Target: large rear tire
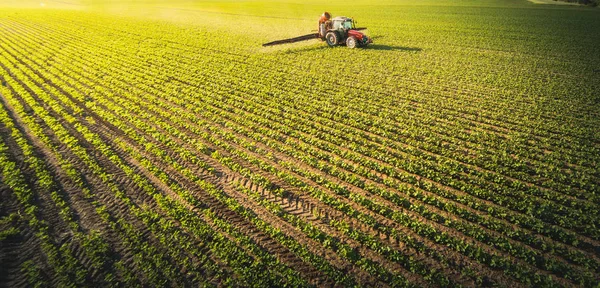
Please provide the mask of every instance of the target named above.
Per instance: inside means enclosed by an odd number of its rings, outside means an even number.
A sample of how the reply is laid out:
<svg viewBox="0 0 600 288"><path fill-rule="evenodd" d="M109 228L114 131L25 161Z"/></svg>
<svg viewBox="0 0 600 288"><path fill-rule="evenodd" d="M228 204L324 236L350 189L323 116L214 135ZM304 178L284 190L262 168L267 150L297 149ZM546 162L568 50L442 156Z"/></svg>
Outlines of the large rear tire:
<svg viewBox="0 0 600 288"><path fill-rule="evenodd" d="M332 47L337 45L339 40L339 36L335 32L331 31L332 32L328 32L325 37L327 44L331 47Z"/></svg>
<svg viewBox="0 0 600 288"><path fill-rule="evenodd" d="M357 39L355 37L351 36L346 39L346 45L347 47L352 49L357 47L358 43Z"/></svg>

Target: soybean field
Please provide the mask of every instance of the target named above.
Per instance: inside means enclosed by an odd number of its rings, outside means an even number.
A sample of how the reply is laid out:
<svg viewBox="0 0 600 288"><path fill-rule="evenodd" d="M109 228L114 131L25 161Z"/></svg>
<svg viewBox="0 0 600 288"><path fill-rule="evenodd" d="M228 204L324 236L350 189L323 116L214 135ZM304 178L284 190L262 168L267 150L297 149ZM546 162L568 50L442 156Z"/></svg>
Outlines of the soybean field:
<svg viewBox="0 0 600 288"><path fill-rule="evenodd" d="M110 0L18 1L0 0L0 287L600 287L600 9L576 5L539 4L524 0L242 1L174 1ZM352 17L374 43L362 48L330 47L318 39L263 48L260 44L314 32L321 13Z"/></svg>

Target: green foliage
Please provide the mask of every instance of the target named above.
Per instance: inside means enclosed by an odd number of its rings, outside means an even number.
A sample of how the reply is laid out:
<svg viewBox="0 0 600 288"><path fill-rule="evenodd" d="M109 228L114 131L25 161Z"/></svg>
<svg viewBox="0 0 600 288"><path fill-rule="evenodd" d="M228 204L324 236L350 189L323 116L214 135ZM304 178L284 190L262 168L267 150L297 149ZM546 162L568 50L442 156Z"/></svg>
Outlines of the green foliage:
<svg viewBox="0 0 600 288"><path fill-rule="evenodd" d="M83 9L47 9L68 6L0 10L0 75L0 181L17 203L18 212L0 219L0 241L11 241L31 230L43 258L25 261L21 269L31 286L42 287L48 282L62 286L213 286L300 287L335 284L346 287L385 284L395 287L448 286L596 286L600 264L597 258L600 151L597 67L600 35L589 31L600 24L597 10L570 6L535 5L524 1L402 1L310 2L176 2L166 3L136 1L126 8L115 2L80 1ZM376 43L364 49L328 48L318 40L262 49L261 42L308 33L323 10L356 18Z"/></svg>

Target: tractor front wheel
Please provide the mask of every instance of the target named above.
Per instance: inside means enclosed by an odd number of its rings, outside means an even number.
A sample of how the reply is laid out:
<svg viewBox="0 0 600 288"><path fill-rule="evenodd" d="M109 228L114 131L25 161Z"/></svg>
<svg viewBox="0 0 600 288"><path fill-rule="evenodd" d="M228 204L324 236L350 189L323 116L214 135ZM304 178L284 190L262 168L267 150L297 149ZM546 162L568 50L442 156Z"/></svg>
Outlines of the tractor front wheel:
<svg viewBox="0 0 600 288"><path fill-rule="evenodd" d="M356 48L357 44L358 43L356 38L352 36L346 39L346 46L349 48Z"/></svg>
<svg viewBox="0 0 600 288"><path fill-rule="evenodd" d="M338 40L339 38L337 34L338 33L332 32L328 32L325 37L326 39L327 44L331 47L332 47L338 44Z"/></svg>

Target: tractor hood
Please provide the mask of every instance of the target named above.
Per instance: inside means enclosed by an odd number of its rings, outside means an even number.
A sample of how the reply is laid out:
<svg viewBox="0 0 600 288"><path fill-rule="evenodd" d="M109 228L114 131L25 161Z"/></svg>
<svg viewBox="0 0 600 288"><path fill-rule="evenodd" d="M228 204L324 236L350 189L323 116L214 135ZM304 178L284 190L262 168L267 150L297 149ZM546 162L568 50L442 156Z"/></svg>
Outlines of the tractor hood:
<svg viewBox="0 0 600 288"><path fill-rule="evenodd" d="M348 35L348 36L352 36L356 38L360 43L364 44L368 43L372 43L372 39L363 33L357 30L352 29L347 31Z"/></svg>

